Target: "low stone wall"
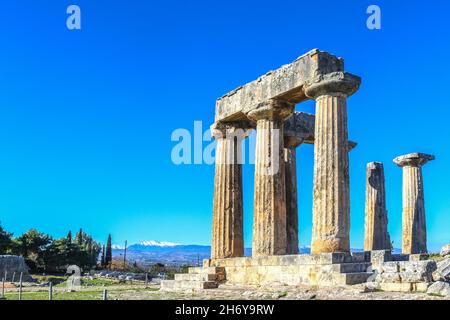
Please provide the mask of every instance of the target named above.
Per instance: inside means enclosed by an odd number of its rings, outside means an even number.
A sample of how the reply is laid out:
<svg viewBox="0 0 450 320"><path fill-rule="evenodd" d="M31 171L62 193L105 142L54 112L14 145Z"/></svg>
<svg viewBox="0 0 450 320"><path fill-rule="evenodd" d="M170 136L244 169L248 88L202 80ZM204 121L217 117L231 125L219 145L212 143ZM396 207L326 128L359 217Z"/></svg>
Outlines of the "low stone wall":
<svg viewBox="0 0 450 320"><path fill-rule="evenodd" d="M329 286L345 284L345 278L342 273L342 264L361 264L363 268L368 261L369 257L365 253L351 255L344 253L329 253L312 255L306 254L262 257L249 257L222 259L205 260L204 267L221 267L225 268L225 272L227 284L246 285L269 285L273 284L286 285L306 285Z"/></svg>
<svg viewBox="0 0 450 320"><path fill-rule="evenodd" d="M6 281L12 281L19 282L20 274L23 273L22 280L25 282L31 281L32 279L28 272L30 272L25 262L23 257L10 255L0 255L0 280L6 276Z"/></svg>

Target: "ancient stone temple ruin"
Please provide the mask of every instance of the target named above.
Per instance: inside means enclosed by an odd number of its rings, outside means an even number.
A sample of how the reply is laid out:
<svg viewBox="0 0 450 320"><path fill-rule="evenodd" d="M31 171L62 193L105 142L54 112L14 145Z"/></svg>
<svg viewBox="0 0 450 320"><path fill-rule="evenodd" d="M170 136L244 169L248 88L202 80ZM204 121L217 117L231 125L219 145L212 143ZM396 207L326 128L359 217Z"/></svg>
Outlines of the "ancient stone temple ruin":
<svg viewBox="0 0 450 320"><path fill-rule="evenodd" d="M177 274L174 281L163 281L162 289L195 289L214 288L223 281L228 284L283 285L344 285L361 283L374 279L383 272L384 263L410 260L408 255L392 255L387 225L383 164L371 162L367 167L366 214L364 252L352 253L350 249L350 214L349 151L357 144L348 140L347 99L358 90L361 80L358 76L345 72L343 59L319 50L312 50L291 63L282 67L230 92L217 100L212 133L217 142L214 194L211 259L205 260L203 268L191 268L188 274ZM404 193L404 253L411 254L427 251L425 246L423 198L420 166L432 158L417 154L397 158L396 163L406 169ZM313 216L311 254L298 254L298 227L296 151L303 144L314 144ZM244 258L242 160L242 142L249 134L251 129L256 131L253 213L252 256ZM311 98L316 104L315 116L295 111L296 106ZM418 277L415 282L426 281L425 277ZM412 259L420 261L420 256Z"/></svg>

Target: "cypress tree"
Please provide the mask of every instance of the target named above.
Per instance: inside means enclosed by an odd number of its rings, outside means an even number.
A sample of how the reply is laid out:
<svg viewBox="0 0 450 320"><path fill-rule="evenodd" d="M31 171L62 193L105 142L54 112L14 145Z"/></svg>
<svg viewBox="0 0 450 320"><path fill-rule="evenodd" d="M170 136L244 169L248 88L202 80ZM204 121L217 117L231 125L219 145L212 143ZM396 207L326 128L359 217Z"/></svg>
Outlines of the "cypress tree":
<svg viewBox="0 0 450 320"><path fill-rule="evenodd" d="M105 246L104 244L102 250L101 263L101 267L105 267Z"/></svg>
<svg viewBox="0 0 450 320"><path fill-rule="evenodd" d="M80 229L76 236L76 241L79 246L81 246L83 242L83 232L81 227Z"/></svg>
<svg viewBox="0 0 450 320"><path fill-rule="evenodd" d="M111 236L109 233L106 246L105 259L105 265L110 267L112 262L112 251L111 240Z"/></svg>
<svg viewBox="0 0 450 320"><path fill-rule="evenodd" d="M67 241L70 243L72 243L72 233L70 229L67 235Z"/></svg>

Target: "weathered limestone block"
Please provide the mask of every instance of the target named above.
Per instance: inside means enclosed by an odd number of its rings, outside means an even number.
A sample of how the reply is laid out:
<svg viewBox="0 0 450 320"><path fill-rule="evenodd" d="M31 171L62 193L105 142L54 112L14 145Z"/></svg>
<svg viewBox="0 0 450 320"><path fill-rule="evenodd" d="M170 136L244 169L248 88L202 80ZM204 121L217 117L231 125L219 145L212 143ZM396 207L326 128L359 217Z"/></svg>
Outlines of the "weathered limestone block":
<svg viewBox="0 0 450 320"><path fill-rule="evenodd" d="M400 269L399 262L391 261L387 262L386 262L381 265L381 273L391 273L395 272L396 273L400 272Z"/></svg>
<svg viewBox="0 0 450 320"><path fill-rule="evenodd" d="M444 257L446 256L450 256L450 244L446 244L448 245L443 246L440 252L440 255Z"/></svg>
<svg viewBox="0 0 450 320"><path fill-rule="evenodd" d="M437 265L435 261L430 260L427 260L423 261L402 261L398 262L399 266L401 272L414 272L424 274L426 274L428 279L431 281L431 276L433 272L437 269Z"/></svg>
<svg viewBox="0 0 450 320"><path fill-rule="evenodd" d="M382 263L380 267L376 278L376 282L383 283L429 283L433 281L433 272L435 272L437 267L436 262L429 260L425 261L393 261Z"/></svg>
<svg viewBox="0 0 450 320"><path fill-rule="evenodd" d="M403 168L403 221L402 244L402 254L411 254L426 253L427 249L426 222L424 200L422 166L431 160L435 159L434 155L429 155L421 153L411 153L394 159L394 163Z"/></svg>
<svg viewBox="0 0 450 320"><path fill-rule="evenodd" d="M0 255L0 280L6 277L5 281L13 281L13 275L15 275L14 281L17 282L19 281L20 273L23 273L22 279L24 282L33 281L29 273L29 269L25 262L24 258L20 256L6 255Z"/></svg>
<svg viewBox="0 0 450 320"><path fill-rule="evenodd" d="M428 254L409 254L408 256L408 260L411 261L422 261L430 259Z"/></svg>
<svg viewBox="0 0 450 320"><path fill-rule="evenodd" d="M217 100L216 107L215 120L220 121L224 120L231 121L244 118L246 114L250 112L254 109L261 103L274 99L280 99L295 104L308 99L305 94L304 89L305 84L318 76L335 72L342 72L344 68L343 60L326 52L314 49L300 57L290 64L283 66L276 70L271 71L257 79L230 92Z"/></svg>
<svg viewBox="0 0 450 320"><path fill-rule="evenodd" d="M257 130L255 160L254 207L253 239L252 250L252 256L282 255L286 253L286 201L283 124L285 119L292 115L294 105L281 101L273 100L261 104L246 116L257 123Z"/></svg>
<svg viewBox="0 0 450 320"><path fill-rule="evenodd" d="M450 258L447 258L447 259L437 262L437 269L433 274L433 280L436 281L442 280L443 281L450 281Z"/></svg>
<svg viewBox="0 0 450 320"><path fill-rule="evenodd" d="M434 283L428 288L427 293L431 295L437 295L446 297L450 297L450 283L440 281Z"/></svg>
<svg viewBox="0 0 450 320"><path fill-rule="evenodd" d="M391 282L387 282L385 283L380 283L378 289L383 290L381 291L402 292L426 292L428 288L429 284L427 283L421 282L413 283L404 282L397 283Z"/></svg>
<svg viewBox="0 0 450 320"><path fill-rule="evenodd" d="M384 263L392 260L392 255L390 250L373 250L371 251L370 252L370 259L372 266L373 270L380 270L382 266Z"/></svg>
<svg viewBox="0 0 450 320"><path fill-rule="evenodd" d="M306 95L316 101L314 164L313 213L313 231L311 253L338 252L349 252L350 248L349 239L350 218L349 183L348 133L347 122L347 97L353 94L358 89L360 82L360 78L349 74L340 72L318 77L306 86Z"/></svg>
<svg viewBox="0 0 450 320"><path fill-rule="evenodd" d="M379 162L372 162L367 164L366 179L366 192L365 215L365 232L364 251L380 250L390 250L391 246L390 237L388 233L387 226L388 221L387 216L385 193L385 181L383 164Z"/></svg>
<svg viewBox="0 0 450 320"><path fill-rule="evenodd" d="M234 123L232 124L216 124L212 126L212 135L217 140L214 192L213 217L212 239L211 254L212 258L222 258L244 256L243 227L243 208L242 185L242 167L241 150L242 140L247 136L247 131L242 123Z"/></svg>

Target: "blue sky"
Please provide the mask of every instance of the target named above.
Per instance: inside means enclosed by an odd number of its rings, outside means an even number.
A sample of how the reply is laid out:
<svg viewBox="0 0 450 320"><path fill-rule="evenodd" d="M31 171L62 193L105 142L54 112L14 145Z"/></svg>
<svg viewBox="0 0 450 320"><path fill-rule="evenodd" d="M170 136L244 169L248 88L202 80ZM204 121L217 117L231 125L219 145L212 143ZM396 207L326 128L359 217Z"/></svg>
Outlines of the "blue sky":
<svg viewBox="0 0 450 320"><path fill-rule="evenodd" d="M424 172L429 248L433 250L450 241L450 176L449 75L450 27L448 23L449 1L420 1L349 0L343 1L194 1L19 0L2 3L0 13L0 220L4 227L18 235L32 226L58 237L81 227L103 242L111 232L115 243L152 239L187 243L206 244L210 243L214 167L209 165L175 166L171 161L171 132L179 127L193 130L193 121L203 121L205 130L213 122L215 101L217 97L267 72L291 61L313 48L319 48L345 58L346 70L361 76L363 81L360 91L348 100L349 137L360 144L351 154L351 247L363 247L365 168L367 161L383 161L385 166L389 228L395 247L401 246L401 170L392 163L394 156L417 151L435 154L437 160L424 167ZM311 216L313 153L310 145L298 148L300 245L308 245L311 237ZM245 238L247 247L251 244L253 185L253 165L244 165ZM72 4L80 5L82 12L82 31L69 31L66 27L66 8ZM366 8L371 4L380 5L382 12L382 30L366 29ZM314 113L314 103L306 102L296 109Z"/></svg>

